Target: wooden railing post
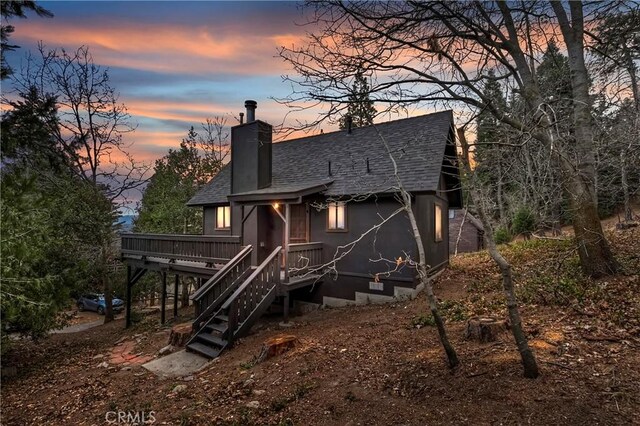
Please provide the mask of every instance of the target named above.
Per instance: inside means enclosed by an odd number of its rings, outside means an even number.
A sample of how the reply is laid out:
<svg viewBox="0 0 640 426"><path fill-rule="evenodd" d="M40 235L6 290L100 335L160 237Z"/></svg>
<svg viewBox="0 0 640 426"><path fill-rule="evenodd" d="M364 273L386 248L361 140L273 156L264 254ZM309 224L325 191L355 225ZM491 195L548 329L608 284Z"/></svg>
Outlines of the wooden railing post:
<svg viewBox="0 0 640 426"><path fill-rule="evenodd" d="M131 266L127 264L127 271L126 294L126 313L125 328L129 328L131 325L131 316L132 294L132 286L131 282L132 276Z"/></svg>
<svg viewBox="0 0 640 426"><path fill-rule="evenodd" d="M165 310L166 306L167 290L166 285L167 287L167 275L166 271L161 273L162 281L162 288L161 305L162 303L161 310L161 324L165 324Z"/></svg>
<svg viewBox="0 0 640 426"><path fill-rule="evenodd" d="M228 315L228 340L230 343L234 340L235 334L235 330L237 329L238 321L237 315L238 313L238 308L237 303L238 303L235 299L231 304L231 305L227 313Z"/></svg>

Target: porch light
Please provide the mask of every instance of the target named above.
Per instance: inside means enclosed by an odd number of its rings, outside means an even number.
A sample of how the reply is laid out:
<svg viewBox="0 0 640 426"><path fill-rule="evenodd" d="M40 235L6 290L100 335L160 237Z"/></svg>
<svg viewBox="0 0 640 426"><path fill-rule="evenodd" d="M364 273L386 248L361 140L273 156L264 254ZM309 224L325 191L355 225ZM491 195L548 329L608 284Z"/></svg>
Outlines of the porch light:
<svg viewBox="0 0 640 426"><path fill-rule="evenodd" d="M273 207L276 209L280 208L279 207L279 203L278 202L274 202L276 203L273 203Z"/></svg>

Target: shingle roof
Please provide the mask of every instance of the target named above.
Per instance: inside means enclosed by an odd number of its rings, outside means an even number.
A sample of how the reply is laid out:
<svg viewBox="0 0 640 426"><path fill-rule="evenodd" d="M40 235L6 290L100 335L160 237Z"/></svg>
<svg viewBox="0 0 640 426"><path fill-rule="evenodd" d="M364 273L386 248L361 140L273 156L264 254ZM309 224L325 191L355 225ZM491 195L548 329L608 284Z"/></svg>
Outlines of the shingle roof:
<svg viewBox="0 0 640 426"><path fill-rule="evenodd" d="M437 191L447 141L453 122L452 111L445 111L436 113L404 119L353 129L349 135L345 130L276 143L272 147L272 188L274 192L285 192L285 188L312 186L330 179L334 181L324 193L330 196L352 195L356 194L389 192L395 184L393 165L375 128L384 136L390 146L398 167L400 177L406 189L411 192ZM187 203L191 206L226 203L230 190L231 168L227 165ZM369 174L365 165L369 159ZM329 160L331 164L331 176L329 176Z"/></svg>

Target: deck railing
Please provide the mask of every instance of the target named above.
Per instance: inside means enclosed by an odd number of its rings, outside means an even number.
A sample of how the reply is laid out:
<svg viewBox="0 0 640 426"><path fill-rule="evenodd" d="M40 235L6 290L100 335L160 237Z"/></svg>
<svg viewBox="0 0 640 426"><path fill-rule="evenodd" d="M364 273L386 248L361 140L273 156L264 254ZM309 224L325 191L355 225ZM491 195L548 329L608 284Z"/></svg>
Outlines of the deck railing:
<svg viewBox="0 0 640 426"><path fill-rule="evenodd" d="M228 314L228 338L229 342L233 342L236 338L242 335L253 322L272 303L275 298L277 288L280 283L280 255L281 247L277 247L251 274L236 290L227 300L222 307L222 310Z"/></svg>
<svg viewBox="0 0 640 426"><path fill-rule="evenodd" d="M184 235L168 234L149 234L127 233L122 235L121 254L126 255L136 255L150 257L156 257L179 260L199 261L209 263L224 263L233 258L242 248L239 236Z"/></svg>
<svg viewBox="0 0 640 426"><path fill-rule="evenodd" d="M293 277L303 275L310 270L323 264L323 243L319 242L312 242L308 243L298 243L290 244L287 260L287 265L289 277Z"/></svg>
<svg viewBox="0 0 640 426"><path fill-rule="evenodd" d="M220 308L230 294L232 294L248 275L251 270L251 261L252 245L247 245L237 255L226 264L210 279L199 288L195 293L190 296L190 299L194 301L196 319L193 327L197 330L201 327L201 323L207 319Z"/></svg>

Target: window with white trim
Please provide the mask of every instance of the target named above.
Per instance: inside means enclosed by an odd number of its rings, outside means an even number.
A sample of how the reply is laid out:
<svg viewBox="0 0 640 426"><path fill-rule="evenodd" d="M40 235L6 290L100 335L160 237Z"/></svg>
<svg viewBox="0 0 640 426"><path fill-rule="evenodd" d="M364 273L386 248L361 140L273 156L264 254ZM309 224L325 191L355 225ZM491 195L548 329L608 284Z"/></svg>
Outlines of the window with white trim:
<svg viewBox="0 0 640 426"><path fill-rule="evenodd" d="M231 225L231 210L230 206L217 206L216 209L216 224L215 229L230 229Z"/></svg>
<svg viewBox="0 0 640 426"><path fill-rule="evenodd" d="M346 207L344 202L334 202L329 204L328 209L328 230L346 230Z"/></svg>
<svg viewBox="0 0 640 426"><path fill-rule="evenodd" d="M443 222L442 207L438 204L434 204L435 209L434 210L434 238L435 242L440 242L443 238Z"/></svg>

